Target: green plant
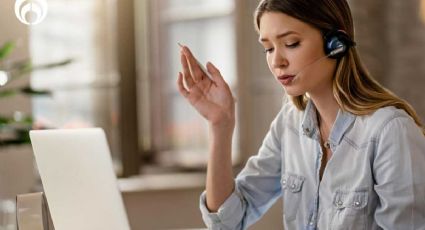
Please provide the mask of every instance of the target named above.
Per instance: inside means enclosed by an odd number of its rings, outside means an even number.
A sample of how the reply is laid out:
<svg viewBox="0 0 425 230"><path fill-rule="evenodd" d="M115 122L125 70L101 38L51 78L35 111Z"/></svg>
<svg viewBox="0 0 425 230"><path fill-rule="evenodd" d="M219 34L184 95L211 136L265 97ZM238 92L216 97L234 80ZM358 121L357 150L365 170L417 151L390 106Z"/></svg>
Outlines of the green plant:
<svg viewBox="0 0 425 230"><path fill-rule="evenodd" d="M40 65L33 65L30 59L23 60L5 64L8 56L12 53L15 47L15 42L7 42L0 47L0 100L6 100L18 94L23 94L27 96L50 96L52 91L46 90L38 90L31 87L29 83L27 85L12 87L7 87L10 83L20 78L29 76L29 73L38 70L56 68L70 64L74 60L68 59L62 61ZM22 113L18 111L16 111L11 115L0 114L0 147L11 145L24 144L29 143L29 132L33 127L33 123L34 121L31 115Z"/></svg>

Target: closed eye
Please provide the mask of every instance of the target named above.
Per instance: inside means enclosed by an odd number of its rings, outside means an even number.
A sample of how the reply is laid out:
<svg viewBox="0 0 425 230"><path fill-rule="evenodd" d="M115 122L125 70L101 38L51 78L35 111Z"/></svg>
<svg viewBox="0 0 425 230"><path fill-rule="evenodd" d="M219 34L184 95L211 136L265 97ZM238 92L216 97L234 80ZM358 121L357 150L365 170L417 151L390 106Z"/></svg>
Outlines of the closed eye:
<svg viewBox="0 0 425 230"><path fill-rule="evenodd" d="M296 42L294 43L285 45L286 47L291 48L295 48L299 46L300 42Z"/></svg>
<svg viewBox="0 0 425 230"><path fill-rule="evenodd" d="M265 49L264 52L265 53L269 53L273 52L274 48L267 48L269 49Z"/></svg>

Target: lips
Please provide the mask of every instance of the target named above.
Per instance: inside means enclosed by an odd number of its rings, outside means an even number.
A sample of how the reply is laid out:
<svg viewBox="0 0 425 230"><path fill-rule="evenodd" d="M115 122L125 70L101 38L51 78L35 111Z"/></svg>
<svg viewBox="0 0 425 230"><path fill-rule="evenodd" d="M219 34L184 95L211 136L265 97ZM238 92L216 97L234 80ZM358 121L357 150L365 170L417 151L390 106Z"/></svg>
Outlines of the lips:
<svg viewBox="0 0 425 230"><path fill-rule="evenodd" d="M282 84L286 86L290 85L295 77L295 75L282 75L277 77L278 81L282 83Z"/></svg>

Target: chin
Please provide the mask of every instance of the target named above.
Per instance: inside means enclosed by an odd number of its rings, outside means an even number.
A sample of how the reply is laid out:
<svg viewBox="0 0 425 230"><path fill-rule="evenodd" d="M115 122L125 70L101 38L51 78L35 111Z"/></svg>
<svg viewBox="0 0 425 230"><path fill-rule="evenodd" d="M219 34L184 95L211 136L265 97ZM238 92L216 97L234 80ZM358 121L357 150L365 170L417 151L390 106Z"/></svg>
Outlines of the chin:
<svg viewBox="0 0 425 230"><path fill-rule="evenodd" d="M283 87L285 91L285 92L288 96L295 97L300 96L305 94L306 92L305 90L297 89L290 87L286 88L288 87Z"/></svg>

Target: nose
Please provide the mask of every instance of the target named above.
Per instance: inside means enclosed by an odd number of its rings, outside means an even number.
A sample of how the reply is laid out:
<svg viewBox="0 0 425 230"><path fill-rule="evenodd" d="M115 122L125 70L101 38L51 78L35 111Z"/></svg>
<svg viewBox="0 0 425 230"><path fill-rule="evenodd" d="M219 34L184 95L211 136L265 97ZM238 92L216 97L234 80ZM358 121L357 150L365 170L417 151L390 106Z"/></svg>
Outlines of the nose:
<svg viewBox="0 0 425 230"><path fill-rule="evenodd" d="M271 60L271 67L274 68L282 68L287 67L289 63L287 58L286 58L284 54L277 49L276 50L276 51L272 53Z"/></svg>

